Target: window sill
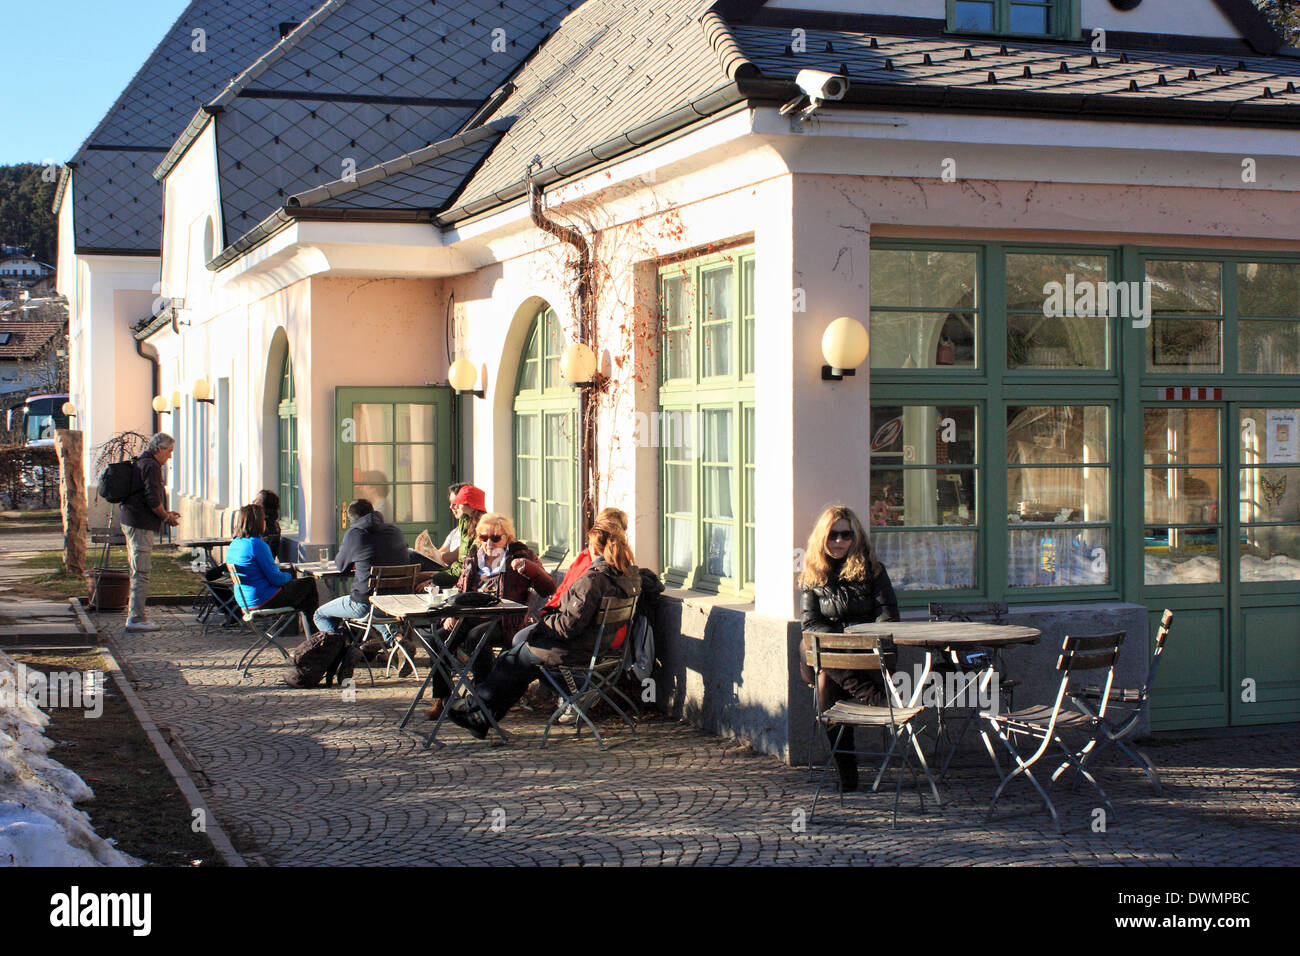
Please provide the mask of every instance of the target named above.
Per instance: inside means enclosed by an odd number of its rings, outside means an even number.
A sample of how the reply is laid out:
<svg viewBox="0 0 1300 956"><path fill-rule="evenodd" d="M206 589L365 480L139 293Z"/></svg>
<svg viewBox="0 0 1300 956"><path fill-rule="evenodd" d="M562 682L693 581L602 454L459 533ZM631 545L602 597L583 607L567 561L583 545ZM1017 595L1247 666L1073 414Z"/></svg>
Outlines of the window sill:
<svg viewBox="0 0 1300 956"><path fill-rule="evenodd" d="M753 597L742 594L729 595L684 588L667 588L663 593L663 598L677 601L684 605L696 608L702 611L717 609L724 609L751 613L755 607Z"/></svg>

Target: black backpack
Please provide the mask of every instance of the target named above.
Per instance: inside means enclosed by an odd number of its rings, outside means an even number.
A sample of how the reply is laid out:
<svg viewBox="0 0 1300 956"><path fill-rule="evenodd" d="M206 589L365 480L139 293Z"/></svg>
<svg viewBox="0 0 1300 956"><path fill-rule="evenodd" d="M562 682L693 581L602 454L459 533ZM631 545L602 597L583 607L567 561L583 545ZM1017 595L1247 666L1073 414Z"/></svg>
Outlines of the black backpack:
<svg viewBox="0 0 1300 956"><path fill-rule="evenodd" d="M138 459L134 458L130 460L109 464L102 473L97 483L97 492L102 499L110 503L121 504L131 497L135 490L135 466Z"/></svg>
<svg viewBox="0 0 1300 956"><path fill-rule="evenodd" d="M293 650L291 657L292 667L284 671L283 678L285 683L294 688L308 688L317 686L324 677L327 687L331 687L338 672L348 664L348 643L344 635L319 632L306 639ZM350 674L341 676L340 681Z"/></svg>

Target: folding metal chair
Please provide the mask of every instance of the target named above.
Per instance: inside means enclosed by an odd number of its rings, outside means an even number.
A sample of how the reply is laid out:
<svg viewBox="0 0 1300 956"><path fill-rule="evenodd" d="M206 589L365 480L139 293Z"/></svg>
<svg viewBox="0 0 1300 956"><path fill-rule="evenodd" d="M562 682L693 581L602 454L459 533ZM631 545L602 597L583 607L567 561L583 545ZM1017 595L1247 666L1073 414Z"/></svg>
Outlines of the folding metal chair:
<svg viewBox="0 0 1300 956"><path fill-rule="evenodd" d="M289 654L277 641L297 617L302 617L303 634L310 634L310 629L303 614L294 608L245 608L240 604L241 620L256 639L239 659L234 668L245 678L253 663L268 646L274 646L286 661L291 659ZM243 587L238 573L233 564L227 564L237 601Z"/></svg>
<svg viewBox="0 0 1300 956"><path fill-rule="evenodd" d="M1115 811L1103 789L1084 765L1103 734L1102 729L1112 683L1114 666L1126 633L1117 632L1103 635L1083 637L1066 637L1056 667L1063 676L1053 705L1038 705L1006 714L982 711L980 716L988 725L980 731L1001 779L986 814L985 823L989 822L1000 797L1012 780L1022 774L1030 781L1045 803L1058 832L1062 829L1056 810L1046 791L1030 770L1055 742L1065 760L1051 776L1053 783L1066 768L1072 766L1095 787L1113 817ZM1085 670L1105 670L1105 677L1100 706L1095 716L1063 709L1072 673ZM988 735L990 729L996 734L1017 765L1009 774L1003 775ZM1029 757L1024 757L1011 739L1027 738L1039 742ZM1060 731L1077 732L1086 742L1081 748L1072 747L1064 741Z"/></svg>
<svg viewBox="0 0 1300 956"><path fill-rule="evenodd" d="M622 626L631 622L638 596L624 597L609 595L602 600L595 625L597 638L587 667L542 667L541 675L559 695L559 702L545 727L540 747L545 747L552 726L570 707L577 718L575 722L576 734L580 739L584 722L594 734L600 750L606 750L604 741L586 710L598 700L603 700L615 710L628 726L635 740L638 736L634 721L609 694L607 684L597 678L598 666L610 660L621 661L626 653L621 649L616 656L609 653L608 646Z"/></svg>
<svg viewBox="0 0 1300 956"><path fill-rule="evenodd" d="M806 631L803 636L803 651L806 663L814 670L813 700L815 719L814 733L833 724L839 726L818 782L808 820L812 821L825 779L836 754L856 754L883 758L871 790L876 790L900 743L905 742L896 785L891 828L896 828L902 784L914 752L938 806L943 806L912 722L928 708L903 704L883 660L895 652L891 634L831 634ZM821 671L825 670L880 671L884 682L886 706L871 705L852 700L842 700L823 710L818 689ZM845 729L850 726L880 728L883 742L889 741L889 748L876 753L841 749ZM925 804L919 776L913 768L912 773L923 813Z"/></svg>
<svg viewBox="0 0 1300 956"><path fill-rule="evenodd" d="M418 670L413 659L401 640L404 630L402 621L377 611L372 603L366 618L343 621L345 625L353 633L355 645L360 648L374 633L379 636L388 652L384 674L388 676L394 656L399 654L411 667L418 679ZM368 596L392 594L414 594L420 564L374 567L370 569L367 585ZM368 660L366 664L373 685L375 676Z"/></svg>
<svg viewBox="0 0 1300 956"><path fill-rule="evenodd" d="M1114 718L1103 720L1101 726L1102 735L1096 748L1092 750L1082 762L1086 765L1111 744L1116 746L1144 771L1158 796L1162 793L1160 778L1157 770L1146 753L1136 747L1130 748L1124 740L1136 732L1149 708L1150 693L1170 631L1174 613L1165 608L1146 679L1141 689L1112 688L1107 696L1108 703L1119 711ZM1067 690L1067 694L1078 709L1089 717L1097 717L1097 708L1102 698L1102 689L1097 685L1071 685ZM1074 784L1077 788L1079 777L1076 773Z"/></svg>

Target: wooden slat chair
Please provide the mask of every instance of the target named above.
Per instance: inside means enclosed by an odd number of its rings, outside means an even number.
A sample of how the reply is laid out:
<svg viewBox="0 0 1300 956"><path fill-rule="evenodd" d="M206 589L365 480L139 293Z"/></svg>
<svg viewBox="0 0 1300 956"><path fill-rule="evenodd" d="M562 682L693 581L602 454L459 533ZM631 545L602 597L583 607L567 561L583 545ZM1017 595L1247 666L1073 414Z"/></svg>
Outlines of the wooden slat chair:
<svg viewBox="0 0 1300 956"><path fill-rule="evenodd" d="M401 620L383 614L371 606L365 618L344 620L344 624L352 634L355 645L360 648L373 635L379 636L388 652L384 674L388 676L394 656L399 655L410 665L417 680L419 675L415 662L401 640L404 633L404 626ZM415 592L416 579L420 571L420 564L372 567L369 572L367 591L369 596L393 594L411 594ZM368 660L366 664L372 685L376 682Z"/></svg>
<svg viewBox="0 0 1300 956"><path fill-rule="evenodd" d="M1147 776L1157 796L1162 793L1161 781L1157 770L1145 752L1135 747L1131 748L1124 741L1138 729L1149 709L1150 693L1171 628L1174 612L1166 608L1163 613L1147 675L1141 688L1112 688L1107 696L1108 703L1119 712L1102 722L1102 737L1097 746L1082 763L1094 760L1107 746L1114 745L1130 758ZM1067 694L1077 708L1090 717L1095 716L1102 697L1102 688L1095 684L1085 685L1071 685L1067 690ZM1076 774L1073 786L1077 786L1080 775Z"/></svg>
<svg viewBox="0 0 1300 956"><path fill-rule="evenodd" d="M584 667L555 666L541 668L541 674L558 695L559 701L544 730L541 746L545 747L551 728L566 710L571 708L577 718L575 722L576 734L580 739L584 722L591 730L601 751L606 749L604 741L586 710L598 700L604 700L616 711L628 726L635 740L638 736L634 720L609 694L604 683L596 678L598 666L608 660L622 660L625 651L620 650L611 654L608 648L621 626L632 622L638 596L626 597L608 595L602 600L594 627L597 637L588 665ZM594 691L595 698L588 694Z"/></svg>
<svg viewBox="0 0 1300 956"><path fill-rule="evenodd" d="M1066 637L1056 667L1061 674L1061 681L1053 704L1034 706L1010 713L982 711L980 716L987 726L980 731L1001 779L986 814L985 823L989 822L1002 794L1013 779L1023 774L1032 784L1044 801L1058 833L1062 828L1057 812L1046 790L1033 775L1031 769L1055 742L1065 761L1050 778L1053 783L1065 768L1072 766L1095 787L1113 818L1115 811L1105 792L1086 767L1087 760L1101 738L1116 663L1125 631L1094 636ZM1086 670L1105 671L1101 703L1095 716L1064 708L1072 673ZM1018 766L1008 774L1002 775L988 731L995 733ZM1036 748L1026 758L1012 741L1023 738L1037 742ZM1065 743L1062 732L1073 732L1086 742L1080 747Z"/></svg>
<svg viewBox="0 0 1300 956"><path fill-rule="evenodd" d="M277 642L297 617L301 619L304 634L311 633L306 617L293 607L282 607L244 608L240 603L241 621L255 637L254 642L244 653L234 667L245 679L252 665L268 646L274 646L286 661L290 660L290 654ZM226 567L230 575L237 601L242 589L239 573L233 564L227 563Z"/></svg>
<svg viewBox="0 0 1300 956"><path fill-rule="evenodd" d="M212 624L213 615L220 613L225 618L221 626L234 626L240 623L243 611L235 599L233 581L228 575L212 579L204 577L197 610L197 621L203 625L201 634L205 635Z"/></svg>
<svg viewBox="0 0 1300 956"><path fill-rule="evenodd" d="M871 790L876 789L902 743L902 755L895 792L891 827L896 828L903 780L907 773L911 756L915 754L937 805L943 805L919 743L914 722L928 708L903 704L884 661L894 656L892 634L835 634L804 632L802 645L804 660L814 672L813 697L816 727L824 731L831 725L840 725L818 781L808 821L812 821L825 779L836 754L855 753L883 758ZM886 690L886 706L870 705L851 700L842 700L823 710L818 690L822 670L863 671L880 671ZM847 726L875 727L882 731L882 744L887 741L889 746L877 753L843 750L840 746ZM916 770L911 769L923 813L925 808L924 796Z"/></svg>

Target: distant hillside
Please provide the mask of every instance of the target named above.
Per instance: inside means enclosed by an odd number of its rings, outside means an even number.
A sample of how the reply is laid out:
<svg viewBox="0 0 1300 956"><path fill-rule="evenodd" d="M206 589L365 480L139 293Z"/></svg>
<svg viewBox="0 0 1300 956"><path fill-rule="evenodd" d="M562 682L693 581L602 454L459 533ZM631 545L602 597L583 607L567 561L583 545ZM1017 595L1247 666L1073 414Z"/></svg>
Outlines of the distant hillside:
<svg viewBox="0 0 1300 956"><path fill-rule="evenodd" d="M1289 44L1295 46L1300 45L1300 0L1255 0L1256 6L1260 7L1273 22L1275 26L1286 38Z"/></svg>
<svg viewBox="0 0 1300 956"><path fill-rule="evenodd" d="M43 182L43 167L35 164L18 164L9 166L0 166L0 244L27 248L40 261L54 265L57 245L57 220L51 208L58 181Z"/></svg>

